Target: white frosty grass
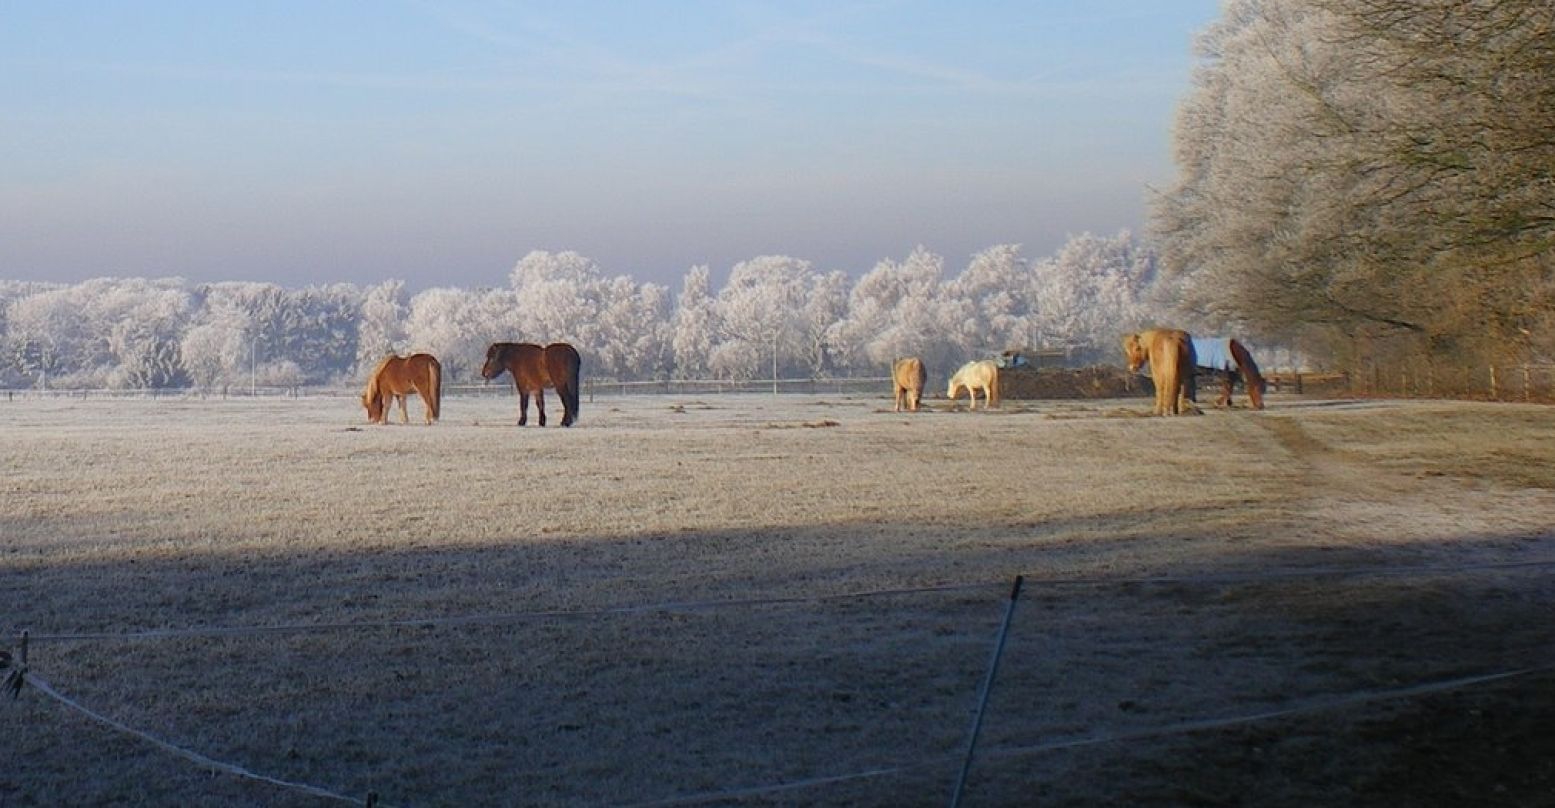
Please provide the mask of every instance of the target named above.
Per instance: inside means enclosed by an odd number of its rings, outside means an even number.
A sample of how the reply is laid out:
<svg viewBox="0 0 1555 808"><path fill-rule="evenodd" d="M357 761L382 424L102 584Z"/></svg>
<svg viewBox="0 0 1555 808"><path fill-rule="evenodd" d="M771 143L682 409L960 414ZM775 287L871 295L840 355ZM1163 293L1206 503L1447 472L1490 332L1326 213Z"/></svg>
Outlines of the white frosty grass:
<svg viewBox="0 0 1555 808"><path fill-rule="evenodd" d="M1141 419L1147 401L1007 402L1001 411L892 413L884 396L736 395L603 397L585 404L577 427L533 427L518 429L513 396L449 397L441 424L380 426L368 426L354 397L259 400L17 400L0 406L0 632L32 631L34 670L86 704L179 745L262 773L402 805L616 804L900 766L909 772L767 797L778 804L941 804L949 785L1011 578L1030 575L983 738L993 750L1278 707L1295 701L1548 661L1549 569L1218 585L1061 585L1056 579L1321 569L1435 567L1555 559L1555 409L1513 405L1307 401L1276 396L1270 410ZM216 777L27 694L3 710L0 758L0 804L316 804L271 786ZM968 795L990 804L1194 801L1159 789L1214 737L1157 741L1095 752L993 759L978 769ZM210 627L322 625L824 595L961 584L968 588L838 600L240 636L61 642L48 636ZM1321 782L1378 776L1358 753L1312 765L1352 769L1266 787L1262 804L1338 800ZM1323 737L1322 720L1291 744Z"/></svg>

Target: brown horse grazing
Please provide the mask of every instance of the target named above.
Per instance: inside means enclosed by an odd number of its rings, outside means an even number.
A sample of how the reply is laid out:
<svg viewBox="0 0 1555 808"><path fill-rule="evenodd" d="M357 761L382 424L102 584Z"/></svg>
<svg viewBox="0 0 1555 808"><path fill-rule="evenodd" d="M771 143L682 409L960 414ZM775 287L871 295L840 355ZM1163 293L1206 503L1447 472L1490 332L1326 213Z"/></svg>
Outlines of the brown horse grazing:
<svg viewBox="0 0 1555 808"><path fill-rule="evenodd" d="M893 379L895 400L893 412L900 412L905 401L910 411L917 413L926 381L926 372L921 360L917 357L906 357L896 360L893 366Z"/></svg>
<svg viewBox="0 0 1555 808"><path fill-rule="evenodd" d="M1151 329L1123 337L1123 347L1129 371L1136 372L1148 360L1155 389L1155 402L1153 411L1155 415L1177 415L1192 411L1188 402L1195 401L1195 357L1192 339L1187 332L1175 329Z"/></svg>
<svg viewBox="0 0 1555 808"><path fill-rule="evenodd" d="M1250 352L1235 338L1192 338L1197 367L1210 372L1220 377L1222 384L1221 394L1216 403L1216 407L1230 407L1234 385L1239 377L1244 381L1252 408L1260 410L1264 409L1263 397L1268 386Z"/></svg>
<svg viewBox="0 0 1555 808"><path fill-rule="evenodd" d="M441 379L441 365L431 354L420 353L407 357L391 355L379 362L370 375L361 399L371 423L384 424L388 423L388 412L394 402L398 401L403 423L408 423L407 396L413 391L418 392L424 402L426 423L430 425L440 417Z"/></svg>
<svg viewBox="0 0 1555 808"><path fill-rule="evenodd" d="M543 347L530 343L495 343L490 345L480 374L487 379L494 379L506 370L512 377L520 399L518 425L523 427L527 422L530 396L534 394L540 427L546 425L543 388L550 387L555 389L565 408L561 426L572 426L579 412L580 358L578 352L568 343L553 343Z"/></svg>

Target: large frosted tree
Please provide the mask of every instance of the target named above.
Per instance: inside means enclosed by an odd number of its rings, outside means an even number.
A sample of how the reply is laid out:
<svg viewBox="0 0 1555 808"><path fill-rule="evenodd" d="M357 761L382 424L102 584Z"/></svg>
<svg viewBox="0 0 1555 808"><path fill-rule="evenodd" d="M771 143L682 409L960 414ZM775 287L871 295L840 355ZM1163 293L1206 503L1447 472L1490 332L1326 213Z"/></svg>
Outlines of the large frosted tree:
<svg viewBox="0 0 1555 808"><path fill-rule="evenodd" d="M1180 106L1175 134L1180 179L1153 207L1167 271L1186 277L1184 302L1206 322L1234 324L1256 334L1320 340L1339 352L1523 359L1555 350L1555 201L1555 8L1546 0L1229 0L1220 21L1201 37L1193 92Z"/></svg>
<svg viewBox="0 0 1555 808"><path fill-rule="evenodd" d="M954 332L963 344L978 346L980 353L992 353L1025 347L1031 344L1031 323L1035 305L1030 270L1017 245L999 245L976 253L962 273L945 285L945 296L958 304Z"/></svg>
<svg viewBox="0 0 1555 808"><path fill-rule="evenodd" d="M809 262L786 256L763 256L737 264L731 271L729 280L717 296L715 309L721 341L715 349L711 365L715 373L728 378L743 379L753 378L759 373L769 373L776 379L786 365L795 365L802 350L804 328L803 311L814 273Z"/></svg>
<svg viewBox="0 0 1555 808"><path fill-rule="evenodd" d="M851 287L847 317L834 327L835 340L850 368L856 373L885 373L894 359L912 354L922 358L938 373L951 363L962 361L967 348L959 337L960 327L974 320L970 304L942 294L943 258L919 245L904 261L882 260Z"/></svg>
<svg viewBox="0 0 1555 808"><path fill-rule="evenodd" d="M437 287L422 291L411 299L406 326L406 353L427 352L438 358L445 378L450 381L469 380L475 377L484 361L486 345L483 336L491 330L483 322L482 293L450 287Z"/></svg>
<svg viewBox="0 0 1555 808"><path fill-rule="evenodd" d="M825 378L841 367L841 347L835 343L836 325L846 319L850 281L845 273L838 271L818 273L811 276L800 317L799 352L798 361L811 378Z"/></svg>
<svg viewBox="0 0 1555 808"><path fill-rule="evenodd" d="M1130 232L1124 231L1112 237L1099 237L1087 233L1072 237L1053 257L1034 263L1027 284L1036 304L1027 345L1062 351L1074 362L1114 362L1121 334L1150 326L1177 324L1172 315L1151 305L1156 277L1155 253L1138 245Z"/></svg>
<svg viewBox="0 0 1555 808"><path fill-rule="evenodd" d="M363 294L357 325L355 376L363 379L384 356L406 351L406 319L408 311L404 281L391 279L368 287Z"/></svg>
<svg viewBox="0 0 1555 808"><path fill-rule="evenodd" d="M594 351L598 365L596 373L620 379L659 379L668 377L673 354L670 320L670 296L667 288L657 284L639 284L626 276L618 276L604 286L596 333L599 341Z"/></svg>
<svg viewBox="0 0 1555 808"><path fill-rule="evenodd" d="M710 372L710 359L717 336L717 325L714 299L711 292L710 269L705 264L691 267L684 278L681 293L675 303L672 325L672 346L675 377L683 379L701 378Z"/></svg>
<svg viewBox="0 0 1555 808"><path fill-rule="evenodd" d="M196 387L205 390L228 389L249 377L249 334L253 326L248 314L230 303L219 302L205 307L182 336L180 353L184 369Z"/></svg>
<svg viewBox="0 0 1555 808"><path fill-rule="evenodd" d="M589 353L598 342L596 325L600 307L601 289L605 282L601 268L591 259L572 251L560 252L532 251L518 262L510 274L517 310L517 331L508 340L542 343L564 341L572 343L582 352Z"/></svg>

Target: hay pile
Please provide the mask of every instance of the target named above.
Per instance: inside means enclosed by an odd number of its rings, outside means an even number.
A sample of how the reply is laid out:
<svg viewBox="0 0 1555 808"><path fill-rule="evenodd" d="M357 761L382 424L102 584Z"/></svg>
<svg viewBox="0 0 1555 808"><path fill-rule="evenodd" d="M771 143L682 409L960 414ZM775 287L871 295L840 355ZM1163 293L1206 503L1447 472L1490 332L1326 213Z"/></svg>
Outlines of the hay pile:
<svg viewBox="0 0 1555 808"><path fill-rule="evenodd" d="M1007 368L1000 371L1000 394L1003 399L1081 399L1116 398L1152 395L1152 386L1147 376L1129 373L1126 369L1116 366L1095 366L1078 369L1049 369Z"/></svg>

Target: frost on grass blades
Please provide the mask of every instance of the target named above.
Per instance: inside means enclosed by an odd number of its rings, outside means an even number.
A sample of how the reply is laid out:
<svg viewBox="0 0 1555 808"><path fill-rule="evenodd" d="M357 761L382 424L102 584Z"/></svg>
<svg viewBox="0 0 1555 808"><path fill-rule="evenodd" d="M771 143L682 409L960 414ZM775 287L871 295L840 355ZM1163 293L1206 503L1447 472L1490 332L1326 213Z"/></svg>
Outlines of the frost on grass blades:
<svg viewBox="0 0 1555 808"><path fill-rule="evenodd" d="M389 804L632 804L744 791L778 804L941 805L954 781L1013 575L1027 576L986 710L963 804L1186 804L1228 794L1255 804L1443 804L1496 795L1529 803L1549 793L1548 674L1494 678L1547 665L1555 504L1551 410L1521 405L1307 400L1274 393L1265 412L1208 410L1201 418L1142 419L1148 401L1008 402L995 411L950 411L935 397L918 413L893 413L888 383L875 395L628 396L600 398L572 430L513 430L511 396L448 396L438 425L364 428L356 398L122 400L23 398L2 404L0 626L7 646L28 629L32 672L83 707L173 746L266 777ZM0 796L6 803L312 804L274 784L210 771L26 691L3 708L8 731Z"/></svg>

